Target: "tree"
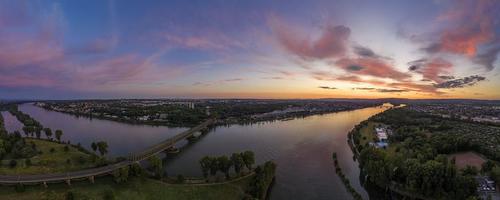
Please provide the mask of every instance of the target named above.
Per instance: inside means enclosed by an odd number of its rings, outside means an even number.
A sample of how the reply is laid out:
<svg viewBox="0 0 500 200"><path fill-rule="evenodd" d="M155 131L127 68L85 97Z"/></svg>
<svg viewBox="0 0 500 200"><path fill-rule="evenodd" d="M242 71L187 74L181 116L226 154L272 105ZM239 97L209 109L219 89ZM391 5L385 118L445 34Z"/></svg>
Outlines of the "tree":
<svg viewBox="0 0 500 200"><path fill-rule="evenodd" d="M487 160L487 161L483 163L481 168L481 172L487 172L491 171L494 166L495 166L494 162L490 161L492 160Z"/></svg>
<svg viewBox="0 0 500 200"><path fill-rule="evenodd" d="M233 153L230 158L231 161L233 166L234 166L234 169L237 174L240 174L242 168L244 164L243 158L242 158L241 154L237 153Z"/></svg>
<svg viewBox="0 0 500 200"><path fill-rule="evenodd" d="M56 130L55 132L55 136L58 141L61 142L61 137L63 134L62 130Z"/></svg>
<svg viewBox="0 0 500 200"><path fill-rule="evenodd" d="M105 200L115 200L116 198L114 193L113 190L109 189L108 189L104 191L103 198Z"/></svg>
<svg viewBox="0 0 500 200"><path fill-rule="evenodd" d="M255 157L254 152L250 151L246 151L242 153L242 157L245 165L250 171L252 168L252 166L255 162Z"/></svg>
<svg viewBox="0 0 500 200"><path fill-rule="evenodd" d="M22 129L24 133L26 136L27 138L29 135L30 134L27 126L24 126Z"/></svg>
<svg viewBox="0 0 500 200"><path fill-rule="evenodd" d="M496 166L492 168L491 173L492 174L490 174L493 179L498 183L500 183L500 166Z"/></svg>
<svg viewBox="0 0 500 200"><path fill-rule="evenodd" d="M229 170L231 167L231 162L228 158L228 157L224 155L217 158L219 167L218 167L220 171L222 171L225 175L228 180L230 178L229 174Z"/></svg>
<svg viewBox="0 0 500 200"><path fill-rule="evenodd" d="M203 173L204 177L207 178L209 173L212 160L212 158L208 156L203 156L205 157L201 158L199 162Z"/></svg>
<svg viewBox="0 0 500 200"><path fill-rule="evenodd" d="M213 176L215 176L219 168L218 161L218 159L216 158L211 158L210 161L210 174Z"/></svg>
<svg viewBox="0 0 500 200"><path fill-rule="evenodd" d="M66 194L66 195L65 199L68 200L74 200L74 195L72 191L68 191Z"/></svg>
<svg viewBox="0 0 500 200"><path fill-rule="evenodd" d="M41 127L36 127L35 132L36 138L40 139L41 135L42 129Z"/></svg>
<svg viewBox="0 0 500 200"><path fill-rule="evenodd" d="M129 167L127 166L128 167L123 167L114 171L113 173L114 181L117 183L122 183L127 181L129 176Z"/></svg>
<svg viewBox="0 0 500 200"><path fill-rule="evenodd" d="M142 175L144 171L142 167L139 165L141 164L135 163L131 165L130 170L131 175L138 176L142 176Z"/></svg>
<svg viewBox="0 0 500 200"><path fill-rule="evenodd" d="M94 152L98 151L97 150L97 144L94 142L92 142L91 147Z"/></svg>
<svg viewBox="0 0 500 200"><path fill-rule="evenodd" d="M97 143L97 148L99 152L101 155L102 156L103 156L108 153L108 145L105 141L101 141Z"/></svg>
<svg viewBox="0 0 500 200"><path fill-rule="evenodd" d="M150 157L149 160L148 160L155 174L158 178L162 178L163 173L163 165L162 161L159 157L155 155L155 156Z"/></svg>
<svg viewBox="0 0 500 200"><path fill-rule="evenodd" d="M43 130L45 134L48 139L51 139L52 134L52 130L49 128L44 128Z"/></svg>

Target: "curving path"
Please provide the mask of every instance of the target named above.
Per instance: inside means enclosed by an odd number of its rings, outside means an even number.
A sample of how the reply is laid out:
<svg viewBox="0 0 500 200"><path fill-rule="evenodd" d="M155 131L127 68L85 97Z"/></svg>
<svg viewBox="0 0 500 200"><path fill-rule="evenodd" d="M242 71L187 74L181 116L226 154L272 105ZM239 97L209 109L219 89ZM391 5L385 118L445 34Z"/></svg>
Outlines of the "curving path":
<svg viewBox="0 0 500 200"><path fill-rule="evenodd" d="M159 143L137 154L129 155L128 159L117 163L100 167L65 173L42 174L38 175L0 175L0 184L8 185L11 184L37 184L42 183L45 185L49 182L67 182L69 185L71 180L78 179L88 179L93 182L95 176L107 175L120 168L132 165L134 163L141 161L174 147L175 143L193 136L193 134L206 128L215 122L215 119L209 119L197 126L178 134Z"/></svg>

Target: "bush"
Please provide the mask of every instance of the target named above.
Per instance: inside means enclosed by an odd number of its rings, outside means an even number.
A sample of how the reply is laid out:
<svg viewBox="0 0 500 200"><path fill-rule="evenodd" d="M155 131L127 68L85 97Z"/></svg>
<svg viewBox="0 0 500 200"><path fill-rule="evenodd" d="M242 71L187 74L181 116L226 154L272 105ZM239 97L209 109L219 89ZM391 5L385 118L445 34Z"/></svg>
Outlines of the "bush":
<svg viewBox="0 0 500 200"><path fill-rule="evenodd" d="M17 161L16 160L12 160L9 162L9 166L12 168L16 167L17 165Z"/></svg>
<svg viewBox="0 0 500 200"><path fill-rule="evenodd" d="M74 198L75 200L74 195L72 191L68 191L65 196L65 199L68 200L74 200Z"/></svg>
<svg viewBox="0 0 500 200"><path fill-rule="evenodd" d="M114 192L112 191L114 190L108 189L104 191L103 199L106 200L115 200L116 198Z"/></svg>
<svg viewBox="0 0 500 200"><path fill-rule="evenodd" d="M25 190L25 189L24 185L20 184L17 184L15 187L15 191L19 193L26 191Z"/></svg>
<svg viewBox="0 0 500 200"><path fill-rule="evenodd" d="M177 178L177 183L184 183L185 181L185 177L182 175L178 175Z"/></svg>
<svg viewBox="0 0 500 200"><path fill-rule="evenodd" d="M54 153L55 151L54 147L53 149L52 147L50 150L50 153Z"/></svg>
<svg viewBox="0 0 500 200"><path fill-rule="evenodd" d="M32 164L31 160L29 159L25 159L25 165L27 166L31 166Z"/></svg>
<svg viewBox="0 0 500 200"><path fill-rule="evenodd" d="M64 146L64 151L67 152L69 151L69 147L68 146Z"/></svg>

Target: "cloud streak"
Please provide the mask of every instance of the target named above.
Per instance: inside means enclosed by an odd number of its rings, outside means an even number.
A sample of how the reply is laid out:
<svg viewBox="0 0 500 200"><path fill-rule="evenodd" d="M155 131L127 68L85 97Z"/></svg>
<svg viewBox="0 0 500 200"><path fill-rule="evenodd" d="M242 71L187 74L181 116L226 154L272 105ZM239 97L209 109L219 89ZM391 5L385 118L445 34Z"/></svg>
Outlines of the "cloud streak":
<svg viewBox="0 0 500 200"><path fill-rule="evenodd" d="M447 88L445 89L452 88L462 88L476 85L478 82L486 80L486 78L482 76L477 75L473 75L473 76L464 77L464 78L455 79L447 81L437 84L434 85L434 87L439 88Z"/></svg>

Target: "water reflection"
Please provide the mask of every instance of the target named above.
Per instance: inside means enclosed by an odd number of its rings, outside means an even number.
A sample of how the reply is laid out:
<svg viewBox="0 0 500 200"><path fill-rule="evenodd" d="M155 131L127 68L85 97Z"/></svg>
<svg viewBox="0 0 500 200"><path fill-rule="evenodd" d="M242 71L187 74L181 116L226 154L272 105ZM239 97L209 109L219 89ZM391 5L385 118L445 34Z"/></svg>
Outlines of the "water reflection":
<svg viewBox="0 0 500 200"><path fill-rule="evenodd" d="M348 199L352 198L336 175L332 164L331 153L337 152L339 161L344 172L351 181L353 186L367 199L367 195L359 182L359 168L353 159L353 155L347 143L347 133L355 125L371 116L390 107L377 107L353 111L314 116L305 118L286 121L278 121L271 123L261 123L249 125L236 125L225 127L219 127L214 131L210 132L207 136L185 150L179 155L167 161L167 170L170 175L182 174L186 176L202 176L198 161L204 155L229 155L234 152L239 152L250 149L256 153L257 162L261 163L268 160L273 160L278 163L277 178L271 194L271 199Z"/></svg>
<svg viewBox="0 0 500 200"><path fill-rule="evenodd" d="M177 156L166 160L167 171L169 175L202 176L198 160L206 155L229 155L234 152L249 150L255 151L257 164L269 160L273 160L278 164L276 182L270 194L271 199L352 199L351 195L347 191L335 173L331 156L331 152L337 152L338 159L345 174L350 180L353 187L362 194L363 198L368 199L367 194L359 182L359 169L347 142L347 134L353 126L373 115L390 108L383 106L344 112L320 115L285 121L266 122L247 125L235 125L217 128L201 138L194 144L188 144L184 141L176 145L183 149ZM185 130L181 128L156 127L145 125L131 125L110 121L75 117L70 115L47 110L28 104L24 104L19 107L21 111L26 113L38 120L45 126L64 131L63 140L70 140L74 143L79 142L88 147L91 142L101 140L108 141L111 155L126 155L130 152L137 152Z"/></svg>
<svg viewBox="0 0 500 200"><path fill-rule="evenodd" d="M14 131L18 131L22 133L23 124L17 120L15 116L13 116L10 112L6 111L4 111L0 113L3 116L4 120L4 126L8 133L13 133Z"/></svg>
<svg viewBox="0 0 500 200"><path fill-rule="evenodd" d="M160 126L138 125L126 124L112 121L86 118L82 117L78 117L62 113L51 111L29 104L23 104L19 106L19 110L30 115L41 123L44 127L48 127L54 130L61 129L64 133L62 140L69 140L74 144L78 143L90 150L90 144L95 141L106 141L109 146L109 156L125 156L132 152L138 152L150 146L170 137L187 129L188 128L172 128Z"/></svg>

